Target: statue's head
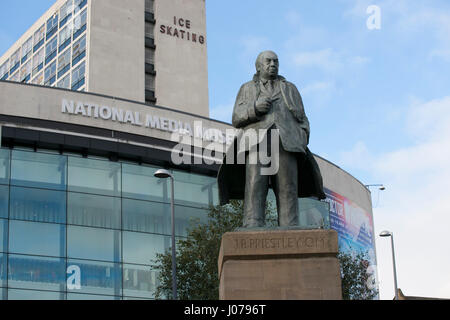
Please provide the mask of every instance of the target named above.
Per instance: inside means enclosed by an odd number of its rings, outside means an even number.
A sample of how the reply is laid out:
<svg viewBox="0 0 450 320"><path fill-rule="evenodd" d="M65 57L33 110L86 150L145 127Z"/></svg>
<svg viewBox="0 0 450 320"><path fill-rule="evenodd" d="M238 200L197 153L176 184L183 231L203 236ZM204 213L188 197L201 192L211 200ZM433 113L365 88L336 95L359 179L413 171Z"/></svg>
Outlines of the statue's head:
<svg viewBox="0 0 450 320"><path fill-rule="evenodd" d="M278 56L272 51L264 51L258 55L256 62L256 66L257 74L260 78L265 79L274 79L278 76L279 68L279 63Z"/></svg>

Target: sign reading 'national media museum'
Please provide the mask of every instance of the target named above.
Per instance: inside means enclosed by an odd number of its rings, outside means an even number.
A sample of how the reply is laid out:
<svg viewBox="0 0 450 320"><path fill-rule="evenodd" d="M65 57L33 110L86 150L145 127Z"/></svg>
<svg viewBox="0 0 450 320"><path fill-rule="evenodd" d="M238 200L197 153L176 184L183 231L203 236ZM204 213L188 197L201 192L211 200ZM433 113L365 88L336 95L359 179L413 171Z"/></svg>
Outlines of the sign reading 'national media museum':
<svg viewBox="0 0 450 320"><path fill-rule="evenodd" d="M138 111L133 111L120 108L105 106L101 106L97 104L63 99L61 112L65 114L103 120L116 122L121 124L154 129L171 133L177 133L181 135L186 135L198 139L229 145L232 143L235 136L235 130L227 128L226 132L216 128L204 128L202 121L195 121L192 123L163 117L153 114L143 114Z"/></svg>

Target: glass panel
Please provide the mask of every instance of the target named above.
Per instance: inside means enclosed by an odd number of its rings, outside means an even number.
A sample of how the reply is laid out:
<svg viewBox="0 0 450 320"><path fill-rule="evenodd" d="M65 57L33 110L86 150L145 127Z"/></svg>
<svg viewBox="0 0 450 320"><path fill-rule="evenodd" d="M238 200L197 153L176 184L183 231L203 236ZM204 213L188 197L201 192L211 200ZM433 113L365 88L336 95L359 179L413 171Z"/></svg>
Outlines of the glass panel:
<svg viewBox="0 0 450 320"><path fill-rule="evenodd" d="M4 287L7 285L6 280L6 269L7 271L6 262L6 254L0 253L0 287ZM0 295L0 299L1 301L1 297Z"/></svg>
<svg viewBox="0 0 450 320"><path fill-rule="evenodd" d="M0 185L0 218L8 218L8 204L9 192L9 188L8 186Z"/></svg>
<svg viewBox="0 0 450 320"><path fill-rule="evenodd" d="M10 170L10 150L0 149L0 184L9 184Z"/></svg>
<svg viewBox="0 0 450 320"><path fill-rule="evenodd" d="M67 158L63 156L29 152L19 151L13 150L12 155L11 184L16 186L33 187L45 188L59 190L66 190L66 172Z"/></svg>
<svg viewBox="0 0 450 320"><path fill-rule="evenodd" d="M66 192L62 191L54 191L39 189L35 189L15 187L11 187L11 194L10 219L26 220L55 223L66 223Z"/></svg>
<svg viewBox="0 0 450 320"><path fill-rule="evenodd" d="M41 223L10 220L9 227L9 252L13 253L60 257L65 256L65 226L61 225Z"/></svg>
<svg viewBox="0 0 450 320"><path fill-rule="evenodd" d="M97 295L91 294L82 294L68 293L67 296L67 300L80 300L84 301L89 300L121 300L120 297L114 296Z"/></svg>
<svg viewBox="0 0 450 320"><path fill-rule="evenodd" d="M65 259L30 256L13 255L9 255L8 265L8 286L10 287L22 289L33 289L59 291L65 291L65 282L66 266Z"/></svg>
<svg viewBox="0 0 450 320"><path fill-rule="evenodd" d="M299 199L299 220L301 227L307 229L330 229L329 208L329 204L326 202L316 200L307 198Z"/></svg>
<svg viewBox="0 0 450 320"><path fill-rule="evenodd" d="M62 45L68 40L70 40L72 35L72 23L70 23L60 31L59 36L59 44ZM60 49L61 51L61 48Z"/></svg>
<svg viewBox="0 0 450 320"><path fill-rule="evenodd" d="M19 72L16 72L16 73L10 76L9 81L14 82L19 82Z"/></svg>
<svg viewBox="0 0 450 320"><path fill-rule="evenodd" d="M114 229L120 229L121 221L121 199L119 198L95 195L72 193L68 193L68 223L71 224L87 226L100 227Z"/></svg>
<svg viewBox="0 0 450 320"><path fill-rule="evenodd" d="M41 49L40 51L33 56L33 76L34 76L42 69L44 60L44 49Z"/></svg>
<svg viewBox="0 0 450 320"><path fill-rule="evenodd" d="M129 232L123 232L123 259L124 263L152 265L157 253L163 253L169 249L170 243L170 237L166 236L149 234Z"/></svg>
<svg viewBox="0 0 450 320"><path fill-rule="evenodd" d="M41 72L37 77L33 79L32 83L38 85L43 85L44 83L44 72Z"/></svg>
<svg viewBox="0 0 450 320"><path fill-rule="evenodd" d="M0 67L0 79L4 79L3 78L8 72L9 74L9 60L10 59L6 60L7 61L3 63Z"/></svg>
<svg viewBox="0 0 450 320"><path fill-rule="evenodd" d="M6 300L7 298L7 289L5 288L0 288L0 300Z"/></svg>
<svg viewBox="0 0 450 320"><path fill-rule="evenodd" d="M70 74L67 75L67 76L58 82L57 87L60 88L66 89L70 89Z"/></svg>
<svg viewBox="0 0 450 320"><path fill-rule="evenodd" d="M13 68L16 64L20 63L20 49L21 48L17 49L17 51L13 53L10 59L11 63L10 61L10 67Z"/></svg>
<svg viewBox="0 0 450 320"><path fill-rule="evenodd" d="M107 261L120 262L121 250L120 231L82 227L68 226L68 256L72 258L86 259Z"/></svg>
<svg viewBox="0 0 450 320"><path fill-rule="evenodd" d="M2 219L0 219L0 252L7 252L8 240L8 220Z"/></svg>
<svg viewBox="0 0 450 320"><path fill-rule="evenodd" d="M69 185L68 187L69 191L91 193L103 195L116 196L120 197L121 193L121 173L120 171L121 167L120 163L116 163L105 161L70 157L69 160L68 176Z"/></svg>
<svg viewBox="0 0 450 320"><path fill-rule="evenodd" d="M71 50L69 49L58 57L58 72L60 72L66 67L69 65L70 65L71 59Z"/></svg>
<svg viewBox="0 0 450 320"><path fill-rule="evenodd" d="M76 14L86 5L87 1L88 0L74 0L74 13ZM86 9L85 11L81 14L86 14Z"/></svg>
<svg viewBox="0 0 450 320"><path fill-rule="evenodd" d="M44 39L45 31L45 24L39 28L39 30L34 33L34 39L33 44L36 46L40 41Z"/></svg>
<svg viewBox="0 0 450 320"><path fill-rule="evenodd" d="M216 187L216 179L211 177L204 176L183 172L175 171L173 174L175 182L175 200L177 204L194 206L207 207L214 202L214 192L212 189Z"/></svg>
<svg viewBox="0 0 450 320"><path fill-rule="evenodd" d="M69 14L72 14L73 8L73 2L72 0L68 0L60 9L60 21L61 21L66 18Z"/></svg>
<svg viewBox="0 0 450 320"><path fill-rule="evenodd" d="M120 264L88 261L69 260L68 265L67 284L68 292L77 293L88 293L121 296L122 280L122 273Z"/></svg>
<svg viewBox="0 0 450 320"><path fill-rule="evenodd" d="M206 223L208 219L207 215L209 211L201 209L190 207L179 206L175 206L175 232L176 236L187 236L188 230L197 225Z"/></svg>
<svg viewBox="0 0 450 320"><path fill-rule="evenodd" d="M46 86L51 85L53 84L56 78L54 78L56 75L56 62L57 62L56 60L49 65L51 66L46 67L44 74L44 83Z"/></svg>
<svg viewBox="0 0 450 320"><path fill-rule="evenodd" d="M124 265L123 278L124 296L146 298L154 298L154 296L156 289L159 284L157 280L157 272L151 270L151 266L145 266L131 265L127 264L129 265Z"/></svg>
<svg viewBox="0 0 450 320"><path fill-rule="evenodd" d="M164 234L169 234L171 229L170 205L168 204L154 202L150 202L137 200L124 199L122 200L123 212L123 229L133 231Z"/></svg>
<svg viewBox="0 0 450 320"><path fill-rule="evenodd" d="M22 55L21 57L22 59L26 57L28 53L32 50L33 46L33 37L31 37L23 44L22 49ZM22 62L24 62L23 60Z"/></svg>
<svg viewBox="0 0 450 320"><path fill-rule="evenodd" d="M9 289L8 292L8 300L64 300L65 298L65 294L63 293L57 292L41 291L29 290L25 290Z"/></svg>
<svg viewBox="0 0 450 320"><path fill-rule="evenodd" d="M73 49L72 47L73 52L72 55L73 59L74 59L82 54L86 49L86 36L82 36L84 37L82 38L73 44Z"/></svg>
<svg viewBox="0 0 450 320"><path fill-rule="evenodd" d="M21 67L20 72L20 81L23 81L27 79L29 80L31 76L31 71L32 67L31 60L30 60Z"/></svg>
<svg viewBox="0 0 450 320"><path fill-rule="evenodd" d="M45 57L46 59L54 53L56 52L58 43L58 38L56 35L54 38L47 42L46 46L45 47Z"/></svg>
<svg viewBox="0 0 450 320"><path fill-rule="evenodd" d="M72 89L77 88L82 84L84 79L85 79L85 62L83 62L77 67L73 70L72 75Z"/></svg>
<svg viewBox="0 0 450 320"><path fill-rule="evenodd" d="M167 183L164 180L154 177L154 173L159 169L157 168L126 164L122 164L123 176L123 197L125 197L143 200L158 201L163 201ZM167 203L169 200L165 199Z"/></svg>

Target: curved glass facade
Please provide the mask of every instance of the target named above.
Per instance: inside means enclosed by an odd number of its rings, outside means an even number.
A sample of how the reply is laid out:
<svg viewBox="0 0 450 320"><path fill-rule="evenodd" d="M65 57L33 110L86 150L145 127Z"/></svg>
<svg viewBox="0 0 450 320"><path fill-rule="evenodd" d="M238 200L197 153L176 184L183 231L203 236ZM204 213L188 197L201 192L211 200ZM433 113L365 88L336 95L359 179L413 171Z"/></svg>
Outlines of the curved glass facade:
<svg viewBox="0 0 450 320"><path fill-rule="evenodd" d="M152 299L157 285L156 274L150 266L157 253L162 253L170 247L171 224L170 217L170 186L167 181L153 177L157 167L124 162L117 162L96 158L84 158L75 154L60 154L44 150L37 151L0 149L0 299L117 299L140 298ZM206 221L208 205L218 203L218 194L215 178L173 170L175 182L176 237L184 237L193 220Z"/></svg>

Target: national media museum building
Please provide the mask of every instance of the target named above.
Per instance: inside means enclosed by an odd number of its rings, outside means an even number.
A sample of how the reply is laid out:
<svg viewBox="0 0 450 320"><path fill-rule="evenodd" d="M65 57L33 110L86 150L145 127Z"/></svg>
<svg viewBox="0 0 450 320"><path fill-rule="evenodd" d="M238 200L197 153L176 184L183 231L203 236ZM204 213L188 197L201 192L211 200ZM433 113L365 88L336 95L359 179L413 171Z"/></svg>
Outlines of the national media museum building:
<svg viewBox="0 0 450 320"><path fill-rule="evenodd" d="M175 165L171 158L172 150L178 143L172 138L175 131L201 140L198 157L210 142L229 142L234 138L227 133L232 125L209 118L205 0L127 0L125 5L123 0L58 0L0 59L0 299L154 299L158 276L151 266L156 254L165 252L170 246L171 225L170 212L170 182L153 176L159 168L170 169L174 177L175 194L176 236L183 240L193 220L206 222L209 205L218 205L217 173L220 165L197 161L192 164ZM363 249L369 252L375 275L376 267L371 196L369 190L356 179L329 161L316 156L323 176L327 197L325 202L300 198L301 224L307 227L333 228L339 232L339 244L344 251Z"/></svg>

